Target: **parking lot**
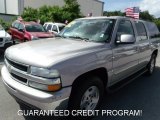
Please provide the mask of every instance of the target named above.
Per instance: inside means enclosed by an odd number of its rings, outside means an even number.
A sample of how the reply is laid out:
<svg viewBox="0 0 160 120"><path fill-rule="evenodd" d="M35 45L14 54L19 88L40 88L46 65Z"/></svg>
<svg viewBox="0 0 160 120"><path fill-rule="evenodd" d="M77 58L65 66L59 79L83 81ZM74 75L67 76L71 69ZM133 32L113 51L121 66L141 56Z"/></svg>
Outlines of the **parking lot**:
<svg viewBox="0 0 160 120"><path fill-rule="evenodd" d="M160 87L160 81L159 77L160 71L160 56L157 61L157 64L155 73L151 77L143 76L140 77L118 91L110 95L105 95L104 98L102 105L100 109L103 110L141 110L143 111L142 116L136 117L114 117L100 116L93 118L96 120L106 120L106 118L110 120L159 120L160 118L159 112L160 110L160 93L159 95ZM18 116L16 112L20 109L25 109L25 110L30 109L24 106L19 106L12 97L8 94L3 85L0 76L0 92L1 90L0 99L0 114L1 120L34 120L37 118L33 117L28 117ZM0 65L1 67L3 64L3 59L1 54Z"/></svg>

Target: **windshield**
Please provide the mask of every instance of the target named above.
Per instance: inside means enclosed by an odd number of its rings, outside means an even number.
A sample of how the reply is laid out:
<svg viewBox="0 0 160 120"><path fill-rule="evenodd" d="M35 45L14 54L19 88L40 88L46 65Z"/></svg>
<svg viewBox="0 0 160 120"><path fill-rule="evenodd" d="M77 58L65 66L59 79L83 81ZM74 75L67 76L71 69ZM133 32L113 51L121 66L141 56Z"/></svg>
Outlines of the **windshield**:
<svg viewBox="0 0 160 120"><path fill-rule="evenodd" d="M26 31L31 32L46 32L42 25L36 24L30 24L25 26L26 30Z"/></svg>
<svg viewBox="0 0 160 120"><path fill-rule="evenodd" d="M0 24L0 30L3 30L3 28Z"/></svg>
<svg viewBox="0 0 160 120"><path fill-rule="evenodd" d="M100 42L109 42L110 40L111 35L112 33L113 27L115 23L115 20L111 19L81 19L80 20L76 20L68 24L62 31L59 35L63 37L72 38L82 39L82 40L84 39L89 41Z"/></svg>
<svg viewBox="0 0 160 120"><path fill-rule="evenodd" d="M60 26L59 27L59 31L60 31L66 26L62 25Z"/></svg>

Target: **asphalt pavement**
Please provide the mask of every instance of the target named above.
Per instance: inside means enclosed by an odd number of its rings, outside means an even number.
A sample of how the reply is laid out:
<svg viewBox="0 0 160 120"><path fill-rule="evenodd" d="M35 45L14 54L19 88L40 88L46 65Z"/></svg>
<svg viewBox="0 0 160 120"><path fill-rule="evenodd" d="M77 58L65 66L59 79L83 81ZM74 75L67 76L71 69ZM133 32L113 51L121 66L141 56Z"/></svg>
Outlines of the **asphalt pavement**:
<svg viewBox="0 0 160 120"><path fill-rule="evenodd" d="M160 70L160 56L157 61L156 69L153 75L149 77L144 75L136 79L132 82L118 91L109 95L104 95L104 99L102 103L100 110L142 110L142 115L137 117L129 116L128 117L124 116L120 117L120 116L113 117L115 116L110 117L108 116L102 116L100 115L94 118L94 120L144 120L160 120ZM7 92L5 89L0 76L0 119L3 120L33 120L40 119L40 117L35 118L35 117L30 116L28 117L18 116L17 112L21 109L28 110L29 110L29 108L25 106L19 106L15 101ZM0 62L0 64L3 64L3 58Z"/></svg>

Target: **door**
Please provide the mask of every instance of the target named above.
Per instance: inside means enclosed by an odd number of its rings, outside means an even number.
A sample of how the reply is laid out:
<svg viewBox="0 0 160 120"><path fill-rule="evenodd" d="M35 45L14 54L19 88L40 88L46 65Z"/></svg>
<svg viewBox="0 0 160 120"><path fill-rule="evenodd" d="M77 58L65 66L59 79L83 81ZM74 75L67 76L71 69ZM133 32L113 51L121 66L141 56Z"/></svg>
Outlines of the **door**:
<svg viewBox="0 0 160 120"><path fill-rule="evenodd" d="M45 29L49 32L51 32L52 28L52 24L48 24L47 28Z"/></svg>
<svg viewBox="0 0 160 120"><path fill-rule="evenodd" d="M150 46L149 39L147 35L146 29L143 23L139 21L140 22L135 22L135 26L137 31L137 40L139 41L137 41L139 45L139 67L142 67L140 68L147 66L148 63L151 57L151 51Z"/></svg>
<svg viewBox="0 0 160 120"><path fill-rule="evenodd" d="M133 38L135 42L127 44L116 44L115 42L115 47L113 49L113 80L113 84L125 78L126 78L137 71L138 63L138 49L137 44L133 27L131 21L127 20L121 20L119 23L116 36L116 40L114 41L118 41L118 37L122 35L129 35L133 36Z"/></svg>
<svg viewBox="0 0 160 120"><path fill-rule="evenodd" d="M25 41L24 40L24 36L25 32L24 25L20 23L18 27L17 36L18 40L21 42Z"/></svg>
<svg viewBox="0 0 160 120"><path fill-rule="evenodd" d="M11 30L12 37L13 39L17 39L19 37L17 36L18 34L17 35L18 30L19 24L20 23L16 22L14 23L13 24Z"/></svg>
<svg viewBox="0 0 160 120"><path fill-rule="evenodd" d="M59 33L56 25L53 25L52 31L54 34L58 34Z"/></svg>

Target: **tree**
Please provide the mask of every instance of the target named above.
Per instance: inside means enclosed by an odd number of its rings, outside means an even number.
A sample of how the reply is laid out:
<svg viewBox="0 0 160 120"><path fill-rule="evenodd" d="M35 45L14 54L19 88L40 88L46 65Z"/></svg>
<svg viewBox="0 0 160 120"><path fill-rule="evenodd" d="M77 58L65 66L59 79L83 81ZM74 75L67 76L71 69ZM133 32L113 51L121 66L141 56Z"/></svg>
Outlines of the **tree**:
<svg viewBox="0 0 160 120"><path fill-rule="evenodd" d="M124 13L120 11L108 11L110 12L105 11L104 14L104 16L125 16L125 13Z"/></svg>
<svg viewBox="0 0 160 120"><path fill-rule="evenodd" d="M80 7L77 1L78 0L64 0L65 4L63 7L55 6L46 6L46 5L41 7L38 9L34 9L30 7L26 8L25 9L22 15L22 18L26 21L35 21L39 19L40 19L42 24L45 22L49 21L54 22L65 22L65 20L71 21L82 16L80 11Z"/></svg>
<svg viewBox="0 0 160 120"><path fill-rule="evenodd" d="M38 10L30 7L26 8L25 8L22 15L21 14L22 18L26 21L36 21L38 19L39 15Z"/></svg>
<svg viewBox="0 0 160 120"><path fill-rule="evenodd" d="M80 10L80 6L77 1L78 0L64 0L65 4L63 7L63 17L62 18L70 21L76 18L78 18L82 16Z"/></svg>
<svg viewBox="0 0 160 120"><path fill-rule="evenodd" d="M147 11L144 11L140 13L140 18L144 20L150 21L154 21L155 17L152 15Z"/></svg>
<svg viewBox="0 0 160 120"><path fill-rule="evenodd" d="M156 18L147 11L142 11L144 12L140 12L140 19L147 20L145 21L150 21L155 23L159 29L160 31L160 19L158 19ZM104 11L104 16L125 16L125 13L124 13L120 11L109 11L111 12Z"/></svg>

